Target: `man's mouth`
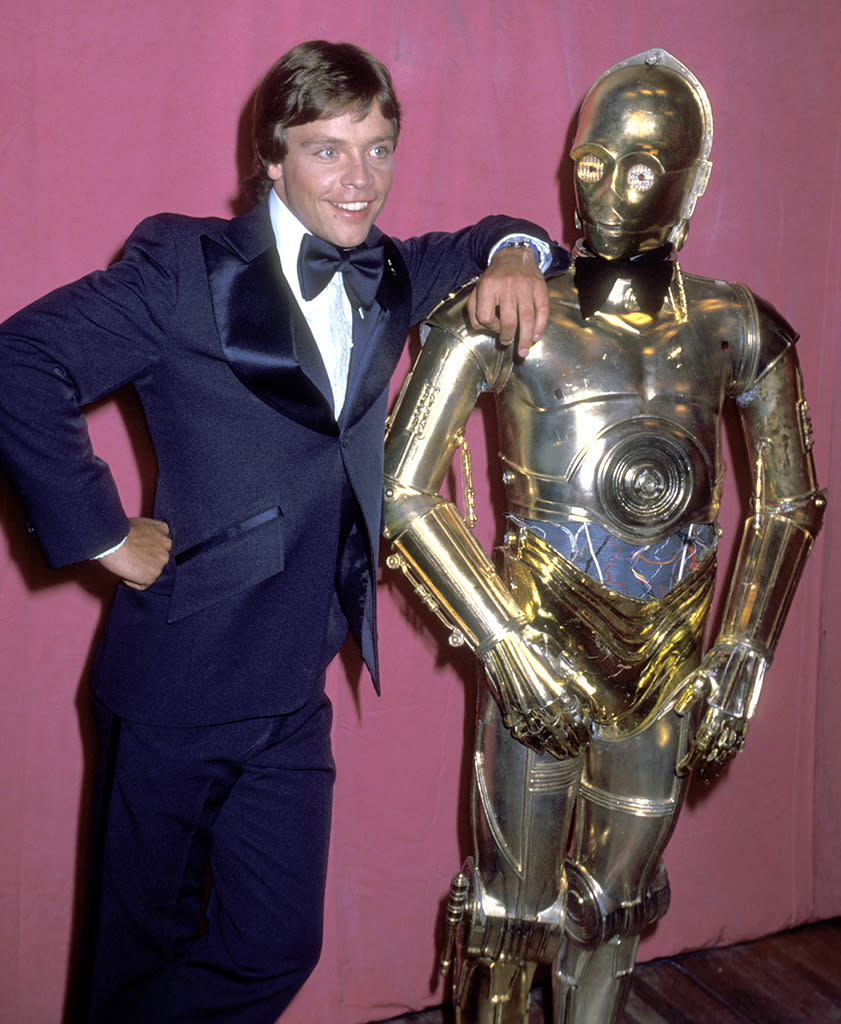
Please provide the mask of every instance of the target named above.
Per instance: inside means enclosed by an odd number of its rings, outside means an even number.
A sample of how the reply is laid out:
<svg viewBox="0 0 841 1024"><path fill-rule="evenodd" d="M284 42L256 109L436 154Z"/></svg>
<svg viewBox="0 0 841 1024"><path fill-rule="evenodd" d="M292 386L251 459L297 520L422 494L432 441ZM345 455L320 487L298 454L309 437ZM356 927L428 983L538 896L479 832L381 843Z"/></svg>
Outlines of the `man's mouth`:
<svg viewBox="0 0 841 1024"><path fill-rule="evenodd" d="M334 202L333 205L342 210L349 212L360 212L366 210L370 205L370 201L358 201L356 202L347 202L349 203Z"/></svg>

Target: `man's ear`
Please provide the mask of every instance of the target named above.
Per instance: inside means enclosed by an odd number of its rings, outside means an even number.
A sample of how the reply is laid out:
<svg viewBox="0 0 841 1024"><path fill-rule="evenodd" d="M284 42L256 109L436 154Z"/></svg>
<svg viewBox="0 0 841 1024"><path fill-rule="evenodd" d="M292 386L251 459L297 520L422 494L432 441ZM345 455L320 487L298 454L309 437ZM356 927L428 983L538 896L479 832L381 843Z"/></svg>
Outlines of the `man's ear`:
<svg viewBox="0 0 841 1024"><path fill-rule="evenodd" d="M276 191L282 196L285 190L283 182L283 164L282 163L271 163L266 165L267 174L270 180L274 183Z"/></svg>

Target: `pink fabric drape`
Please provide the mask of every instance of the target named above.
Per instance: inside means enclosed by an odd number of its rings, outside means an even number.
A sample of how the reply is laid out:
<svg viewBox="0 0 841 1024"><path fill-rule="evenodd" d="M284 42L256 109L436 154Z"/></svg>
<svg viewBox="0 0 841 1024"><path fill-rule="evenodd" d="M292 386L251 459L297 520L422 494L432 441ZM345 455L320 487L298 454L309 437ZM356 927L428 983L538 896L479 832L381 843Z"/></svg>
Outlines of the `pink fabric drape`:
<svg viewBox="0 0 841 1024"><path fill-rule="evenodd" d="M290 45L307 38L353 39L390 65L406 112L395 187L381 223L396 235L460 226L492 211L535 218L568 243L573 239L566 151L575 108L596 75L614 62L654 45L666 47L692 68L708 88L716 121L712 181L697 210L681 265L693 272L744 282L772 301L801 332L800 354L814 422L820 482L830 486L835 433L830 410L841 381L838 351L841 262L838 247L841 116L841 9L831 0L796 6L784 0L716 0L684 7L668 0L583 3L570 0L393 0L389 3L302 0L205 2L52 0L3 5L0 142L2 187L0 316L51 288L110 261L137 220L160 209L227 216L242 172L248 96L269 64ZM468 848L466 780L474 687L470 657L449 652L441 632L388 570L382 570L383 698L376 699L352 652L331 671L338 781L323 961L286 1016L288 1024L355 1024L442 1001L436 970L444 892ZM837 811L841 797L841 764L835 755L841 722L838 688L841 541L834 502L798 596L744 752L718 786L693 789L667 856L673 891L672 909L641 945L641 958L749 938L841 912ZM28 538L18 500L0 480L0 1022L54 1024L61 1016L71 945L91 743L85 671L109 589L94 568L49 572ZM148 508L155 474L135 404L126 396L90 412L95 445L116 471L130 515ZM493 513L485 496L485 426L480 416L470 426L483 542L494 541ZM742 494L738 447L731 455L727 499ZM731 510L722 521L731 544L739 519Z"/></svg>

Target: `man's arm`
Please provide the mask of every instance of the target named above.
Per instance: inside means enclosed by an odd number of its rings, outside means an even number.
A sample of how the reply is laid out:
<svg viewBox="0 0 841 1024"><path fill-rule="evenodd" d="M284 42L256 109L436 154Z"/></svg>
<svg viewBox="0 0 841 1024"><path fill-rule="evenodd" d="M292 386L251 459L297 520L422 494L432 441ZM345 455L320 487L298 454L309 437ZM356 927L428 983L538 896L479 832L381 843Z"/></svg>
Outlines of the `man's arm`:
<svg viewBox="0 0 841 1024"><path fill-rule="evenodd" d="M0 325L0 461L23 500L29 523L50 564L57 567L92 558L122 541L131 530L110 469L92 450L83 408L147 371L158 357L158 338L175 290L170 268L174 263L169 236L158 223L145 222L127 243L124 259L105 271L98 271L41 298Z"/></svg>
<svg viewBox="0 0 841 1024"><path fill-rule="evenodd" d="M539 268L533 249L526 245L502 247L496 250L487 269L479 278L467 301L467 311L472 328L497 335L500 343L507 346L517 340L519 355L526 356L532 344L539 340L548 323L549 311L548 291L544 275Z"/></svg>
<svg viewBox="0 0 841 1024"><path fill-rule="evenodd" d="M500 330L502 340L508 345L519 335L522 347L527 348L544 327L549 305L541 278L565 270L570 262L568 252L551 241L544 230L532 222L498 215L484 218L473 226L450 233L433 233L402 241L395 241L405 262L412 285L411 323L417 323L454 290L473 279L480 278L479 291L475 299L473 327L496 334ZM532 239L548 252L548 266L538 269L530 245L510 247L504 243L511 238L519 240Z"/></svg>

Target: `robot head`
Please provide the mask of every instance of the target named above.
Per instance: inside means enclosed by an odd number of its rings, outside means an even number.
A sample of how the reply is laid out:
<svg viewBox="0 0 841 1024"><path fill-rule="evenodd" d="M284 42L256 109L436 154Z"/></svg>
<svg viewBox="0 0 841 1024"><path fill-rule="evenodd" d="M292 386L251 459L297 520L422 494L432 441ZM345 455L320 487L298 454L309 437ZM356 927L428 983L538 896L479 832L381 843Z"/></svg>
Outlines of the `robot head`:
<svg viewBox="0 0 841 1024"><path fill-rule="evenodd" d="M583 101L571 155L574 165L577 211L589 248L611 260L672 243L677 250L684 242L696 200L704 191L709 175L713 128L711 107L703 86L687 68L664 50L652 49L613 66L596 80Z"/></svg>

